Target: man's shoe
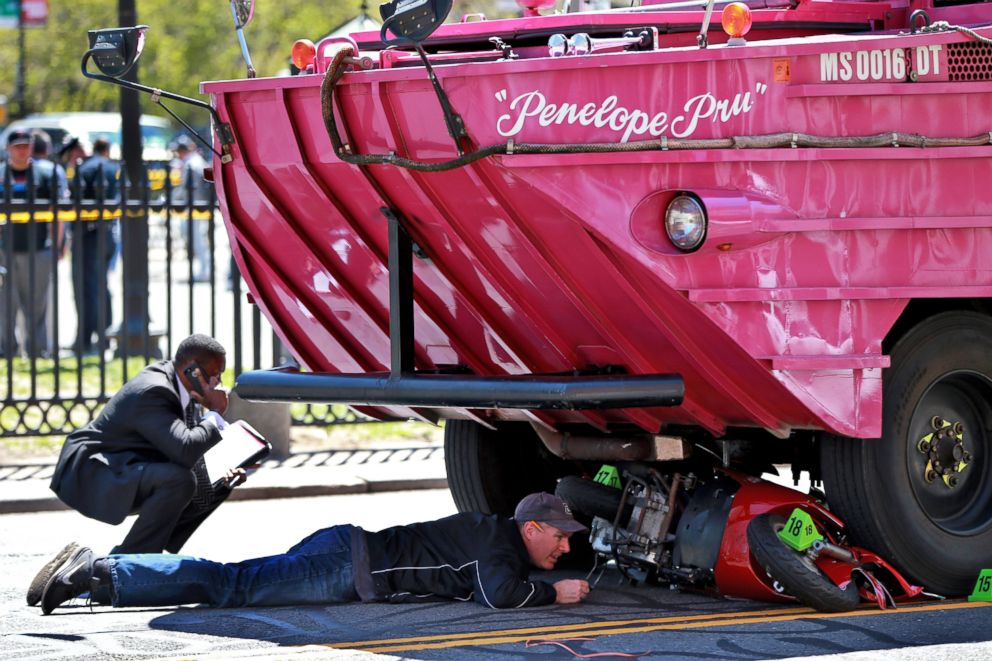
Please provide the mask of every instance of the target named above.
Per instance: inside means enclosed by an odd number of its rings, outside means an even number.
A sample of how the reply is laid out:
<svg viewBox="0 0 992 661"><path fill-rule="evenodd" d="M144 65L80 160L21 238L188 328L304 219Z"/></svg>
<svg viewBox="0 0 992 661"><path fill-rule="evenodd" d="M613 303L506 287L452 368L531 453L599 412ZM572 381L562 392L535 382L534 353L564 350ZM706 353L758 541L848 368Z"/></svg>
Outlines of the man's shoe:
<svg viewBox="0 0 992 661"><path fill-rule="evenodd" d="M53 574L60 569L79 546L74 542L70 542L51 560L38 572L32 581L28 589L26 599L29 606L37 606L41 600L45 586Z"/></svg>
<svg viewBox="0 0 992 661"><path fill-rule="evenodd" d="M93 566L95 555L89 548L81 547L75 550L65 565L52 576L45 585L41 601L43 615L49 615L54 609L67 601L90 591Z"/></svg>

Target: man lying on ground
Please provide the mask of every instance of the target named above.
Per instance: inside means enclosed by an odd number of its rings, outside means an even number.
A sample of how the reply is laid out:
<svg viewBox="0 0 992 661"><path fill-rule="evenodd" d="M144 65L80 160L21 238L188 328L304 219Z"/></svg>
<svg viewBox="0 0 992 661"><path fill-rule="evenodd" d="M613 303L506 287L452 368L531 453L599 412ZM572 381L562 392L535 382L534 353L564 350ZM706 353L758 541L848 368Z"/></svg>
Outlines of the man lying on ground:
<svg viewBox="0 0 992 661"><path fill-rule="evenodd" d="M284 554L225 564L185 556L165 554L120 554L97 558L88 548L77 549L46 583L41 603L44 614L88 591L94 600L118 607L145 607L202 604L214 607L276 606L340 603L354 601L422 601L435 599L474 600L493 609L581 602L590 592L586 580L566 579L551 583L529 580L529 565L550 570L568 550L571 533L585 530L559 498L544 492L526 496L518 505L513 518L464 512L438 520L394 527L373 533L351 525L340 525L314 532Z"/></svg>

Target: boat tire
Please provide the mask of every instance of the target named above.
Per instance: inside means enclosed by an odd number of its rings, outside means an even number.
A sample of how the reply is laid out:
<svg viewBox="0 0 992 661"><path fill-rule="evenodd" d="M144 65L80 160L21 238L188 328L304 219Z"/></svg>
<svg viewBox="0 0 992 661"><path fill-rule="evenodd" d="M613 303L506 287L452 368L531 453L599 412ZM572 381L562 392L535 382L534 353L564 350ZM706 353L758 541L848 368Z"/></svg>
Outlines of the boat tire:
<svg viewBox="0 0 992 661"><path fill-rule="evenodd" d="M828 503L848 527L852 541L873 551L894 564L912 582L926 587L929 591L949 596L967 594L982 568L992 566L992 351L992 317L974 312L956 311L937 314L916 325L898 341L891 351L892 366L884 373L882 438L865 440L826 435L821 441L821 468ZM966 452L970 460L962 467L959 462L942 468L940 474L927 474L932 463L925 437L935 430L935 418L962 425L961 451L949 444L941 447L952 456ZM952 471L944 482L945 470Z"/></svg>
<svg viewBox="0 0 992 661"><path fill-rule="evenodd" d="M459 512L478 512L486 514L512 515L517 504L525 495L538 491L553 492L558 473L555 458L548 458L532 428L527 423L510 423L491 429L468 420L449 420L445 422L444 441L445 465L449 489Z"/></svg>
<svg viewBox="0 0 992 661"><path fill-rule="evenodd" d="M772 580L781 585L785 593L792 596L805 605L822 612L845 612L856 608L860 601L857 585L852 580L843 590L836 585L816 567L806 554L792 550L779 539L778 534L785 526L786 519L778 515L768 513L755 516L748 525L746 536L750 550L754 558Z"/></svg>

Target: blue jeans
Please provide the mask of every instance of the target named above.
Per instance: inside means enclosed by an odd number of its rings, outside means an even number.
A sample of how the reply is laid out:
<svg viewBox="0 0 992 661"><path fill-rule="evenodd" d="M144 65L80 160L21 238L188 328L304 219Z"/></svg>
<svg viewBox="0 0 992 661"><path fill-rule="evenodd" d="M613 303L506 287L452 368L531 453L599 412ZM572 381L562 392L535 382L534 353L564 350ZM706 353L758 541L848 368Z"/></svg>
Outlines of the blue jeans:
<svg viewBox="0 0 992 661"><path fill-rule="evenodd" d="M337 603L358 600L354 586L350 540L354 526L342 525L317 531L294 546L285 554L225 564L186 556L166 554L128 554L112 555L107 558L113 584L113 606L120 607L204 604L216 607L271 606Z"/></svg>

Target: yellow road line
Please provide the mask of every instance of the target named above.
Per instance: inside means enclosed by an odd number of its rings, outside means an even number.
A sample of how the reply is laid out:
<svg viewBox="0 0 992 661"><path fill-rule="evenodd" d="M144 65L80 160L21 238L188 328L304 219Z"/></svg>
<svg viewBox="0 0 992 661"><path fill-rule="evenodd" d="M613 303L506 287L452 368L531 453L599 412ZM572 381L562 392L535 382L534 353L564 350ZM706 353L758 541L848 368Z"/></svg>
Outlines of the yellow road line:
<svg viewBox="0 0 992 661"><path fill-rule="evenodd" d="M723 614L645 619L625 621L601 622L528 629L518 629L427 637L416 639L399 639L330 644L325 646L339 648L346 648L378 653L412 651L482 645L492 645L522 642L534 639L534 633L545 633L537 638L545 639L563 638L578 632L585 636L596 636L653 632L651 631L709 628L812 619L824 619L899 614L980 607L992 604L979 602L946 602L881 611L874 609L840 613L820 613L807 609L785 609L736 613L729 617ZM776 615L761 616L763 613L780 613ZM628 625L646 623L641 627ZM416 640L426 640L417 644Z"/></svg>
<svg viewBox="0 0 992 661"><path fill-rule="evenodd" d="M486 635L525 634L566 631L581 631L585 629L609 626L619 626L635 624L650 624L672 622L685 622L725 618L727 613L712 613L696 615L682 615L624 620L601 621L539 627L517 628L485 632ZM339 644L351 647L361 645L374 645L459 639L477 637L483 632L468 632L464 633L440 634L413 637L358 641ZM739 617L749 617L788 613L792 614L815 613L812 609L801 607L786 607L774 609L767 609L734 613Z"/></svg>

